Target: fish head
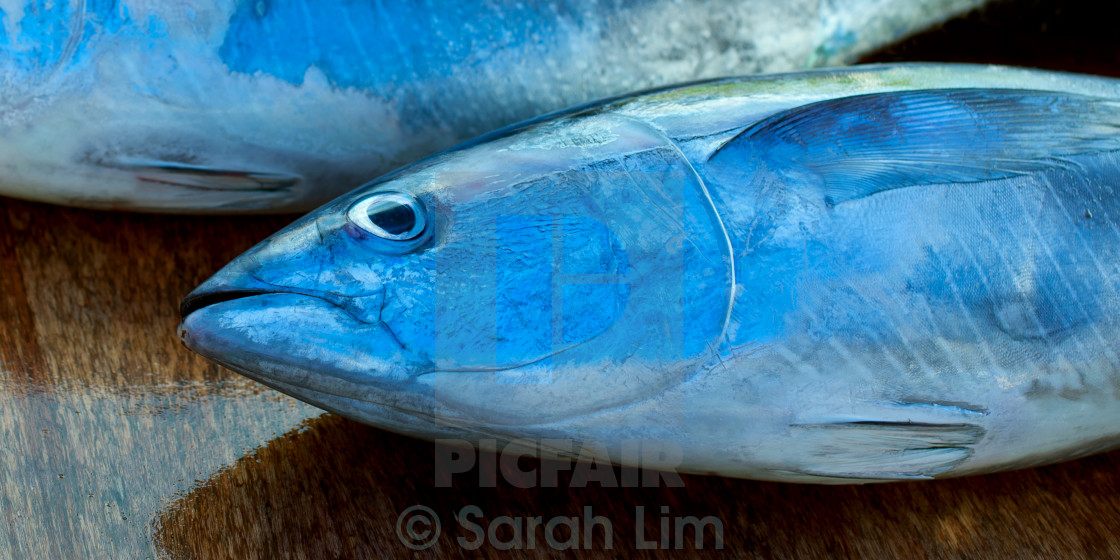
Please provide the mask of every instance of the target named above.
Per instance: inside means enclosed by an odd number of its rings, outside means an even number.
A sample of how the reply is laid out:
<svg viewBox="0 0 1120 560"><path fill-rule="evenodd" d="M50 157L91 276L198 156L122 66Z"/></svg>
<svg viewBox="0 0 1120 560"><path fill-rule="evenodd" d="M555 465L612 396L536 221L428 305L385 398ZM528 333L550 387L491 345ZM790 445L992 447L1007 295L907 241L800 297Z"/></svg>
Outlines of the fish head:
<svg viewBox="0 0 1120 560"><path fill-rule="evenodd" d="M460 425L540 424L586 414L647 398L693 374L712 359L727 326L733 286L730 245L702 182L674 145L647 125L612 116L593 115L547 121L440 155L342 197L302 219L241 256L188 296L183 305L182 339L193 350L303 400L370 423L418 434L417 419Z"/></svg>

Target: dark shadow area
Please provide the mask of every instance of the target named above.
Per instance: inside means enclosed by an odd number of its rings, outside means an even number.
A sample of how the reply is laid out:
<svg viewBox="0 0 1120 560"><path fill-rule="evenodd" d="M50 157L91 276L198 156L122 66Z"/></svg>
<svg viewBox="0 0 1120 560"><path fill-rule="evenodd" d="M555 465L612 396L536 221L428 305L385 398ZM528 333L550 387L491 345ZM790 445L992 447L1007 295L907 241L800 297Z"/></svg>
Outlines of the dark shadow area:
<svg viewBox="0 0 1120 560"><path fill-rule="evenodd" d="M1120 18L1120 4L1087 0L995 0L985 8L953 20L940 27L915 36L862 58L860 63L921 61L991 63L1114 76L1120 76L1120 45L1116 33L1116 25Z"/></svg>

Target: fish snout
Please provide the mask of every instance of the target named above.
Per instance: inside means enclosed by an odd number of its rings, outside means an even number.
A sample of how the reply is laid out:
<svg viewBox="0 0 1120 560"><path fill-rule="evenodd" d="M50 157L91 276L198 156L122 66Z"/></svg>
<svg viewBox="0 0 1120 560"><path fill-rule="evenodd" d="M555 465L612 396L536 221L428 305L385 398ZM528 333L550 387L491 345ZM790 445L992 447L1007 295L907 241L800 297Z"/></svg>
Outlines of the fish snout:
<svg viewBox="0 0 1120 560"><path fill-rule="evenodd" d="M381 316L387 300L377 264L355 258L342 234L312 218L305 218L246 252L187 295L181 303L180 339L186 347L231 369L301 399L323 404L339 395L368 394L370 402L382 402L381 393L409 381L417 360L400 342Z"/></svg>
<svg viewBox="0 0 1120 560"><path fill-rule="evenodd" d="M385 301L385 289L378 271L373 266L347 267L339 255L346 253L328 236L319 220L303 220L259 244L223 268L185 297L181 303L180 314L183 320L199 309L235 300L271 294L289 294L316 298L339 308L362 324L378 324Z"/></svg>

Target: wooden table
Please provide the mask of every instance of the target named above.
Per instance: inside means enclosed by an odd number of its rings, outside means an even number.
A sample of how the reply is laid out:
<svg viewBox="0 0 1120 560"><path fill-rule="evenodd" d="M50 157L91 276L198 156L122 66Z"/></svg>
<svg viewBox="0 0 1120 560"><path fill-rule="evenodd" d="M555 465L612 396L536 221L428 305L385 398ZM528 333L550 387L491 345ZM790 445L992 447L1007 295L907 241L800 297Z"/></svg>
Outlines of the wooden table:
<svg viewBox="0 0 1120 560"><path fill-rule="evenodd" d="M320 412L203 361L180 346L176 338L177 304L183 295L234 256L290 221L292 217L172 217L92 212L0 199L0 522L0 558L371 558L412 554L424 557L467 556L455 537L475 538L455 521L454 512L476 505L491 523L499 517L582 517L586 507L612 525L611 550L599 529L580 556L654 556L656 552L635 549L638 506L645 506L644 535L656 543L664 506L668 518L712 516L722 522L724 549L743 557L1011 557L1120 555L1120 453L1111 453L1049 467L957 480L856 487L802 486L696 476L684 477L684 488L567 488L518 489L502 481L494 488L479 484L477 470L457 477L452 488L435 487L433 445L387 433ZM1117 74L1117 53L1081 36L1080 28L1097 29L1117 19L1088 9L1055 17L1055 3L1034 0L1006 5L878 55L876 59L987 60ZM400 542L397 516L414 504L430 507L443 522L442 534L431 549L413 553ZM687 532L680 555L704 556ZM556 556L537 534L538 546L525 556ZM499 557L501 551L485 545L478 553ZM497 538L508 542L513 534L503 529ZM1033 11L1012 17L1025 5Z"/></svg>

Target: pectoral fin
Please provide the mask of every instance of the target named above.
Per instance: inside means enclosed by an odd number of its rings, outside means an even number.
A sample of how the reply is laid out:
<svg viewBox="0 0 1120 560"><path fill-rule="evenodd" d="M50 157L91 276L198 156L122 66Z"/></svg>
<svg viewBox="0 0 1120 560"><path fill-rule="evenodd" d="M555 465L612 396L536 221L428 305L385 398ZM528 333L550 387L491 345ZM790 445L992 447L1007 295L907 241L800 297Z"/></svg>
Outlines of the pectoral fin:
<svg viewBox="0 0 1120 560"><path fill-rule="evenodd" d="M1068 158L1079 155L1120 150L1120 105L1110 100L1056 92L1000 89L944 89L893 92L854 96L815 103L784 111L758 122L729 141L709 158L708 167L714 174L749 173L754 166L763 165L776 172L807 172L822 179L826 201L836 204L892 189L925 184L968 183L986 181L1074 165Z"/></svg>
<svg viewBox="0 0 1120 560"><path fill-rule="evenodd" d="M970 423L941 424L898 422L858 421L818 424L802 424L791 426L795 440L794 446L803 454L801 468L789 469L797 473L830 478L883 480L927 479L952 469L972 455L974 447L985 435L982 427Z"/></svg>
<svg viewBox="0 0 1120 560"><path fill-rule="evenodd" d="M294 174L256 170L220 168L169 161L130 159L122 159L113 163L113 167L134 171L138 180L175 185L197 189L223 191L248 191L252 190L275 191L288 189L296 185L301 181L301 177Z"/></svg>

